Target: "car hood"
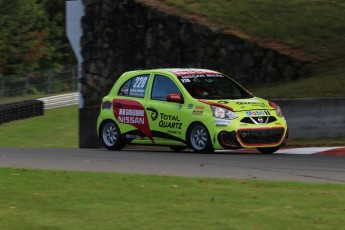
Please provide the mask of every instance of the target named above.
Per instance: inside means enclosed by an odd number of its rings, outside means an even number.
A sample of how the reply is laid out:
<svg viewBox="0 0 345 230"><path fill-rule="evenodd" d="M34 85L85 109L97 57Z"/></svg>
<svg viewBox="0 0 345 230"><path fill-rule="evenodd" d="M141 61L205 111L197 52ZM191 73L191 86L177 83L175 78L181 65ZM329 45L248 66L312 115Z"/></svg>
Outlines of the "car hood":
<svg viewBox="0 0 345 230"><path fill-rule="evenodd" d="M254 98L244 99L238 99L226 100L228 99L222 100L209 100L205 99L199 100L200 102L211 105L215 105L223 107L228 108L234 111L238 111L257 110L268 110L273 109L270 105L268 101L264 99L256 97L252 97Z"/></svg>

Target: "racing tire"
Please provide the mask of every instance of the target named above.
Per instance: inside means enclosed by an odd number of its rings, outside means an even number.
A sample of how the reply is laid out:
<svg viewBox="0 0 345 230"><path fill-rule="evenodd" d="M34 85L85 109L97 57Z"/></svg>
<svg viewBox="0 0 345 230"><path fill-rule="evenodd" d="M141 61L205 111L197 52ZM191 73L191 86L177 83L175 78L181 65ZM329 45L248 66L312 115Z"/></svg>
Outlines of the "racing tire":
<svg viewBox="0 0 345 230"><path fill-rule="evenodd" d="M191 148L192 148L194 152L201 153L210 153L214 152L214 150L211 139L209 133L207 129L204 125L200 123L196 123L191 126L188 133L188 143L190 147Z"/></svg>
<svg viewBox="0 0 345 230"><path fill-rule="evenodd" d="M257 148L257 150L264 154L272 154L280 149L278 148L280 147L269 147L265 148Z"/></svg>
<svg viewBox="0 0 345 230"><path fill-rule="evenodd" d="M125 143L122 139L120 131L116 123L110 120L106 120L102 126L100 133L100 136L103 144L107 149L112 150L120 150L124 148L125 147Z"/></svg>
<svg viewBox="0 0 345 230"><path fill-rule="evenodd" d="M180 152L186 149L187 149L187 147L181 146L169 146L170 149L176 152Z"/></svg>

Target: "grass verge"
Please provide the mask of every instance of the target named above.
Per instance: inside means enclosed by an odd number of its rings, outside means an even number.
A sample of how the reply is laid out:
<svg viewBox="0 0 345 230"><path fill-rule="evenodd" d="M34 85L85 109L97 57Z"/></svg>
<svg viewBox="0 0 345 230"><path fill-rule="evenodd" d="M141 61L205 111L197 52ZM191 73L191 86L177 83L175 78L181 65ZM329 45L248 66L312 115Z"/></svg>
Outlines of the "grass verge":
<svg viewBox="0 0 345 230"><path fill-rule="evenodd" d="M321 184L286 182L271 182L252 180L213 179L136 175L124 175L112 173L101 173L14 169L0 169L0 228L9 230L14 229L162 229L302 229L342 229L345 224L344 214L345 198L345 185Z"/></svg>
<svg viewBox="0 0 345 230"><path fill-rule="evenodd" d="M262 37L279 41L289 45L293 48L300 49L324 59L344 58L345 48L345 32L344 28L345 22L344 12L345 8L345 1L311 0L291 0L287 1L265 0L246 1L240 0L215 0L211 1L203 0L163 0L167 3L176 7L185 12L202 16L226 29L241 29Z"/></svg>
<svg viewBox="0 0 345 230"><path fill-rule="evenodd" d="M18 147L33 147L56 148L78 148L78 106L70 106L61 108L46 110L44 116L35 117L33 118L15 121L0 125L0 146L5 147L15 146Z"/></svg>

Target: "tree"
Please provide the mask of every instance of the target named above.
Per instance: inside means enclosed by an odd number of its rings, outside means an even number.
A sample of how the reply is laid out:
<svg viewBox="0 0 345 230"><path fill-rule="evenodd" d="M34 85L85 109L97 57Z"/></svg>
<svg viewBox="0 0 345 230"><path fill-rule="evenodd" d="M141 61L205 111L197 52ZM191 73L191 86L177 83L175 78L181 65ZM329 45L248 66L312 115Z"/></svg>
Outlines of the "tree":
<svg viewBox="0 0 345 230"><path fill-rule="evenodd" d="M0 0L0 73L4 75L23 72L29 72L37 69L40 65L40 60L48 55L47 48L44 42L48 35L47 25L48 21L43 7L34 0Z"/></svg>
<svg viewBox="0 0 345 230"><path fill-rule="evenodd" d="M73 53L67 38L65 28L66 23L65 18L65 0L38 0L39 3L43 5L47 14L47 17L49 24L47 28L49 32L45 42L49 55L44 58L45 62L48 66L42 65L42 67L48 67L62 65L66 65L75 64L76 60Z"/></svg>
<svg viewBox="0 0 345 230"><path fill-rule="evenodd" d="M73 64L76 62L66 37L65 32L65 0L0 0L0 75L6 75L18 73L29 72L39 69L44 69L58 67L69 64Z"/></svg>

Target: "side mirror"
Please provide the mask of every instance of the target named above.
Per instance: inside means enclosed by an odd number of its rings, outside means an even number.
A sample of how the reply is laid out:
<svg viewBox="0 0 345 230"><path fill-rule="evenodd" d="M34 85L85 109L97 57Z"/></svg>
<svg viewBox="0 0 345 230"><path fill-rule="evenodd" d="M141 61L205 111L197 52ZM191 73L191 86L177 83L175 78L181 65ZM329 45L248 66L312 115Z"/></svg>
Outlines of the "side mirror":
<svg viewBox="0 0 345 230"><path fill-rule="evenodd" d="M173 102L182 104L184 103L184 99L181 94L169 94L167 97L167 101L169 102Z"/></svg>

